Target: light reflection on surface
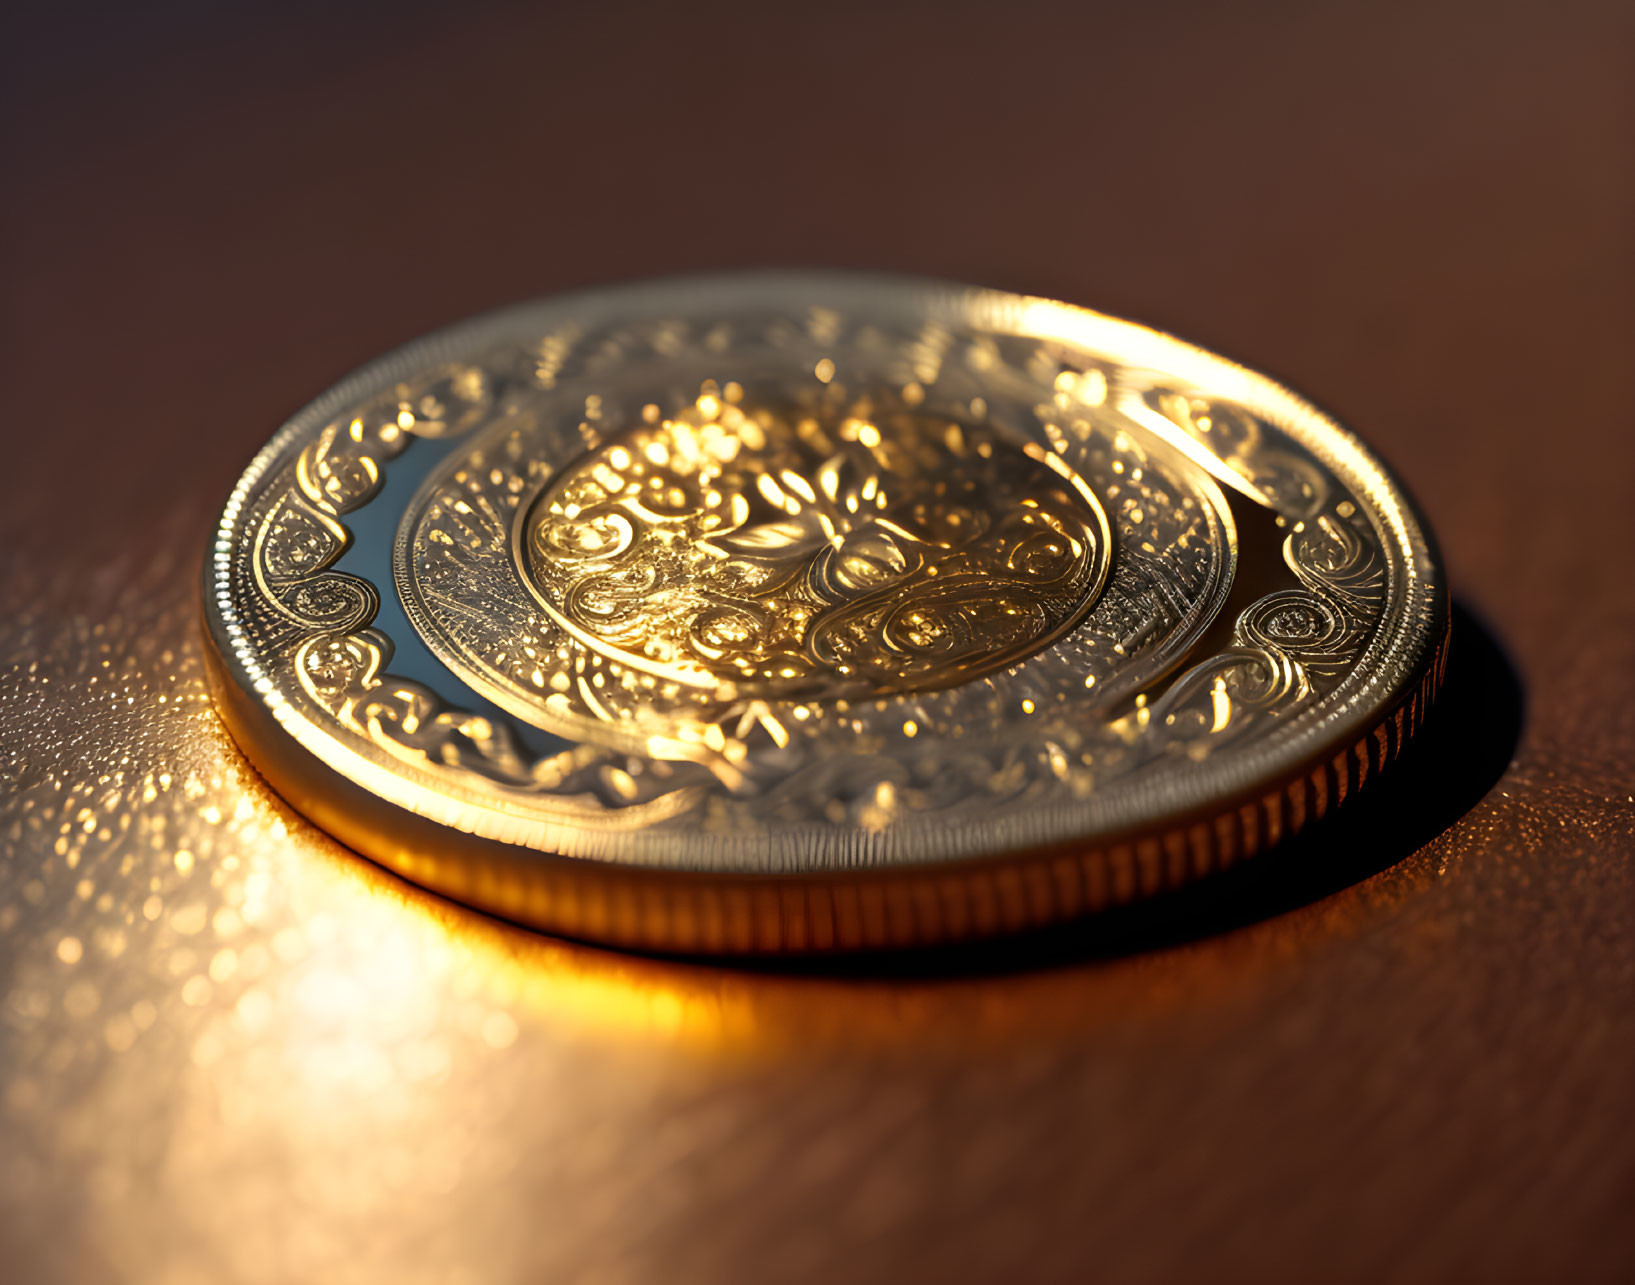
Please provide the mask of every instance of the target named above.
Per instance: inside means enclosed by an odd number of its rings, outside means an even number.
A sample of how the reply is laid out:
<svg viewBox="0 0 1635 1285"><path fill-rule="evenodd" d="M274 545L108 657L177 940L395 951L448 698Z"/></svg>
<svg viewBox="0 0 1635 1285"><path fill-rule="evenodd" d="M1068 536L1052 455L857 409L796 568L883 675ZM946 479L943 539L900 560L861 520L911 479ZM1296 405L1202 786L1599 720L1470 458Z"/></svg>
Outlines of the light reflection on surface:
<svg viewBox="0 0 1635 1285"><path fill-rule="evenodd" d="M144 1264L141 1275L168 1280L333 1278L339 1260L358 1278L487 1279L523 1262L540 1271L571 1271L643 1225L673 1231L691 1206L672 1173L722 1158L711 1190L748 1193L787 1162L854 1169L864 1157L788 1142L804 1110L854 1123L857 1146L881 1130L916 1129L939 1067L984 1077L1037 1074L1067 1043L1119 1045L1156 1016L1253 992L1279 952L1251 952L1234 971L1186 950L1044 972L953 979L783 974L625 956L544 937L459 909L353 857L289 811L239 758L212 711L201 680L189 587L179 575L109 577L114 605L92 616L27 611L11 616L5 745L23 747L7 760L0 895L0 1006L5 1069L0 1197L53 1211L62 1269L75 1274L96 1263ZM553 1235L539 1240L527 1211L549 1203Z"/></svg>

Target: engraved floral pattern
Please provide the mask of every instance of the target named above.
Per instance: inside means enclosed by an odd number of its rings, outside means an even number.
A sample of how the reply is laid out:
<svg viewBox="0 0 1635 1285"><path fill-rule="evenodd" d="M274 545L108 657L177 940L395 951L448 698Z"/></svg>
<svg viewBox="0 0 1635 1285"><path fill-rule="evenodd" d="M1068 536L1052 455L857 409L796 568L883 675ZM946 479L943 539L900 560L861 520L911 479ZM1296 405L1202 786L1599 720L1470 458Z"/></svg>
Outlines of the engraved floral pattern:
<svg viewBox="0 0 1635 1285"><path fill-rule="evenodd" d="M629 363L690 361L693 375L742 369L719 354L770 345L780 368L811 371L815 353L845 351L892 366L918 339L847 326L831 313L825 320L743 319L729 331L676 323L562 329L527 347L428 374L437 389L401 385L312 433L253 503L259 597L245 603L247 619L272 606L301 622L290 655L302 701L409 770L527 816L596 818L628 838L660 810L725 841L810 824L896 829L917 815L979 824L1119 793L1302 714L1340 683L1377 627L1387 580L1376 532L1330 475L1255 411L1192 395L1183 408L1115 364L1089 371L1070 349L1013 335L942 347L891 379L782 401L708 386L695 398L674 386L651 407L616 395ZM572 741L572 750L537 754L505 719L479 715L389 671L390 643L366 627L375 609L331 566L348 541L344 516L377 496L384 469L410 439L469 434L441 461L399 528L396 584L412 625L437 657L510 716ZM1244 609L1226 645L1201 653L1194 645L1223 598L1232 539L1218 492L1119 410L1129 396L1180 415L1288 526L1286 583Z"/></svg>
<svg viewBox="0 0 1635 1285"><path fill-rule="evenodd" d="M951 684L1008 664L1049 641L1088 607L1107 570L1106 522L1088 488L1014 446L949 422L900 416L881 426L855 415L792 422L770 411L750 415L708 388L683 414L623 435L585 458L548 488L525 518L528 567L543 604L580 638L610 658L688 686L781 697L862 695Z"/></svg>

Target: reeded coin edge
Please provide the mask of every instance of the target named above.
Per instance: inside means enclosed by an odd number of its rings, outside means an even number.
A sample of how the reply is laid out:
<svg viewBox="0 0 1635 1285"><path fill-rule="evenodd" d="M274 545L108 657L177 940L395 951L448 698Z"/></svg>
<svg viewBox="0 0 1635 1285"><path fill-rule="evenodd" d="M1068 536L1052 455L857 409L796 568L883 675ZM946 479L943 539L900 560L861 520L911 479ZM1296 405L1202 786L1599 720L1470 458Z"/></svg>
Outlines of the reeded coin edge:
<svg viewBox="0 0 1635 1285"><path fill-rule="evenodd" d="M1428 669L1414 686L1353 741L1291 777L1263 784L1219 806L1176 817L1161 830L1112 837L1088 847L1065 845L1019 854L885 870L761 876L630 869L522 849L412 815L330 769L284 733L268 709L237 685L213 646L204 647L210 684L223 720L253 766L294 809L344 844L407 880L488 913L557 934L627 949L701 955L775 955L865 951L953 944L1062 922L1163 893L1238 864L1303 830L1360 791L1396 757L1420 727L1445 677L1450 622L1447 612Z"/></svg>

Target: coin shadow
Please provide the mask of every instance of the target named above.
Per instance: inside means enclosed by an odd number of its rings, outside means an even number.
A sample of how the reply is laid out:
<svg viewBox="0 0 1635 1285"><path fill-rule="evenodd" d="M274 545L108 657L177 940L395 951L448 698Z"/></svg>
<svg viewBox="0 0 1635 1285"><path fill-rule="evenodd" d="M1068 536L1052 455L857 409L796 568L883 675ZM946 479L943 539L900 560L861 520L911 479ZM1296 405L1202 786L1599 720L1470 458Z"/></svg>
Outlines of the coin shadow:
<svg viewBox="0 0 1635 1285"><path fill-rule="evenodd" d="M1521 676L1497 638L1469 608L1455 601L1445 684L1420 730L1393 765L1365 787L1355 799L1270 852L1183 889L1074 922L982 942L914 950L860 954L842 958L779 960L741 964L747 970L886 980L952 978L1031 971L1152 952L1223 934L1318 902L1381 873L1402 862L1459 821L1494 787L1511 761L1525 724L1526 700Z"/></svg>

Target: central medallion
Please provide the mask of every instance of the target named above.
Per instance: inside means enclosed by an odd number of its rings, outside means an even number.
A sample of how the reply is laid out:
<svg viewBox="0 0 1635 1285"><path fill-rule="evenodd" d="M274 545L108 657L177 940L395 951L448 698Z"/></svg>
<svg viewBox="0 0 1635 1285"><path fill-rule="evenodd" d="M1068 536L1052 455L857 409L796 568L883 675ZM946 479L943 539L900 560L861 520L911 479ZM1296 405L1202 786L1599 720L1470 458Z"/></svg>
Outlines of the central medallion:
<svg viewBox="0 0 1635 1285"><path fill-rule="evenodd" d="M903 410L877 417L856 406L827 415L743 408L738 386L706 384L694 403L670 418L650 404L640 424L614 436L551 479L522 511L514 533L525 582L554 623L608 661L719 699L799 700L873 697L950 686L1015 663L1055 640L1087 611L1108 572L1109 544L1106 516L1088 486L1057 457L957 422Z"/></svg>
<svg viewBox="0 0 1635 1285"><path fill-rule="evenodd" d="M504 713L580 747L528 770L535 789L553 793L599 753L627 753L632 764L693 762L731 790L797 789L826 760L890 751L886 741L936 729L955 739L1016 709L1038 726L1060 717L1069 727L1130 695L1170 665L1217 608L1231 571L1223 502L1203 481L1104 409L1061 409L1028 375L989 387L999 404L892 378L860 340L844 349L859 369L745 361L739 381L708 379L700 361L683 384L674 357L646 366L618 348L604 350L608 367L566 384L502 390L495 421L431 466L398 524L393 575L409 624L433 657ZM607 787L633 799L687 776L621 768ZM480 742L499 726L486 712L461 725L460 735Z"/></svg>

